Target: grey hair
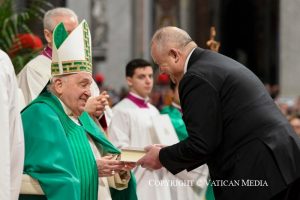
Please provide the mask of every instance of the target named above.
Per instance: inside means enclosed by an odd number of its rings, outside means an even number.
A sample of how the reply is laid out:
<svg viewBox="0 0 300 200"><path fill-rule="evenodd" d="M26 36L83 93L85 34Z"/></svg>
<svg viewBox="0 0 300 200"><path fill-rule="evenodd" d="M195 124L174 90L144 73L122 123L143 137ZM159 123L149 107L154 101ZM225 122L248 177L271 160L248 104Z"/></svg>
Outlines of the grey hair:
<svg viewBox="0 0 300 200"><path fill-rule="evenodd" d="M54 88L54 84L57 79L61 79L64 83L65 82L68 80L68 75L62 75L58 76L55 76L50 79L50 82L47 86L47 91L48 91L53 94L56 94L56 92Z"/></svg>
<svg viewBox="0 0 300 200"><path fill-rule="evenodd" d="M78 22L78 18L74 11L68 8L60 7L58 7L47 11L44 16L43 23L44 29L49 29L47 30L53 31L53 30L57 24L54 22L53 17L60 16L65 16L74 17Z"/></svg>
<svg viewBox="0 0 300 200"><path fill-rule="evenodd" d="M190 36L187 32L183 30L173 26L166 26L168 27L163 27L157 30L153 36L152 39L152 44L155 43L156 43L158 50L161 50L163 46L164 47L170 46L178 48L183 48L189 43L193 41Z"/></svg>

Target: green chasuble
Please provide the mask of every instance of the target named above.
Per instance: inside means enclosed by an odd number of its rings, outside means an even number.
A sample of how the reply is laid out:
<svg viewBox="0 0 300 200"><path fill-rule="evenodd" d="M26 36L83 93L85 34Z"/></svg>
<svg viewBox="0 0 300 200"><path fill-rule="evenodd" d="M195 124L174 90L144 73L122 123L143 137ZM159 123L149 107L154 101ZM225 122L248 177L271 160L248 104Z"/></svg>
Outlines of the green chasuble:
<svg viewBox="0 0 300 200"><path fill-rule="evenodd" d="M22 117L25 141L25 156L24 173L29 175L38 180L48 200L62 200L66 199L79 200L97 200L98 196L98 173L95 159L86 134L88 133L103 156L107 153L118 154L121 152L111 144L86 112L81 115L79 119L82 126L77 125L66 115L61 104L57 98L48 92L44 92L35 100L22 111ZM112 199L137 199L136 192L136 183L133 174L126 190L113 192Z"/></svg>
<svg viewBox="0 0 300 200"><path fill-rule="evenodd" d="M161 111L161 114L168 114L170 118L174 128L180 141L185 139L189 136L188 135L184 121L183 121L181 112L175 107L171 105L172 106L168 106L164 107ZM213 189L211 184L209 184L207 188L206 195L206 200L214 200L215 198L214 199Z"/></svg>

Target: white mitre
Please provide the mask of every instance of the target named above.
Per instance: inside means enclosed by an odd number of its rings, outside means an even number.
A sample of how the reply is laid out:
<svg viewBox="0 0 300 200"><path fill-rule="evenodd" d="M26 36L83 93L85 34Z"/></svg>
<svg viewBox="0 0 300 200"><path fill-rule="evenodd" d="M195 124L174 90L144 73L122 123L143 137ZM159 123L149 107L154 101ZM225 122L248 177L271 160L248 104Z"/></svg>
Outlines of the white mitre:
<svg viewBox="0 0 300 200"><path fill-rule="evenodd" d="M64 26L63 23L58 24L55 28L53 32L53 48L52 52L51 75L53 76L69 74L73 73L77 73L81 71L92 73L92 63L91 40L90 31L87 23L84 19L69 35Z"/></svg>

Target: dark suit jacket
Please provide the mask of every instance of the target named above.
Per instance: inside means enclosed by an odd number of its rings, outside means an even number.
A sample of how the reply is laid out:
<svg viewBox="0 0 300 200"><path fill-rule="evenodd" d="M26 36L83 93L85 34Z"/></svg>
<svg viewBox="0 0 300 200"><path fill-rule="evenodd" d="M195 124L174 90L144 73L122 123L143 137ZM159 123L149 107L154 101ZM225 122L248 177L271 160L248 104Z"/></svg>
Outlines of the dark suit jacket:
<svg viewBox="0 0 300 200"><path fill-rule="evenodd" d="M175 174L185 169L191 170L205 163L208 164L213 185L216 199L267 199L283 190L296 179L300 177L300 140L294 132L286 119L281 113L261 82L252 72L239 63L223 55L207 50L196 48L192 54L188 63L188 68L179 85L180 98L183 111L183 117L189 136L186 140L172 146L161 149L159 157L162 165Z"/></svg>

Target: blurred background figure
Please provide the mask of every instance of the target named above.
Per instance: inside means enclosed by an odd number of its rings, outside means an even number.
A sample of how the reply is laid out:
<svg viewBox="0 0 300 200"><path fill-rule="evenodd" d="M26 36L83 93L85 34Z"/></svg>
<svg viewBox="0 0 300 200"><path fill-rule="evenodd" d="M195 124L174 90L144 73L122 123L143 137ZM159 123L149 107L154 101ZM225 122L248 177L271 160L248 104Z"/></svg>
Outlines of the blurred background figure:
<svg viewBox="0 0 300 200"><path fill-rule="evenodd" d="M294 115L292 116L291 116L288 118L291 125L295 131L298 136L300 137L300 119L299 115Z"/></svg>
<svg viewBox="0 0 300 200"><path fill-rule="evenodd" d="M101 72L97 73L94 75L94 79L99 89L101 90L101 88L102 88L105 81L105 75L104 77L103 73L99 73Z"/></svg>
<svg viewBox="0 0 300 200"><path fill-rule="evenodd" d="M108 130L109 138L115 146L119 148L126 147L133 147L144 148L145 146L153 144L153 124L152 119L159 115L159 110L149 102L149 96L153 87L153 69L150 63L143 59L134 59L127 63L125 71L126 80L128 85L129 91L127 96L113 107L113 115ZM137 191L138 199L143 200L162 199L171 199L170 187L152 186L149 181L161 181L168 180L168 172L164 169L154 171L145 169L138 165L133 171L137 181Z"/></svg>
<svg viewBox="0 0 300 200"><path fill-rule="evenodd" d="M17 83L13 66L7 54L0 50L0 64L1 68L0 73L0 78L1 82L0 87L0 111L0 125L1 129L0 134L0 150L1 154L0 159L0 200L17 200L19 196L21 184L21 179L23 170L24 156L24 142L23 131L20 113L19 96Z"/></svg>
<svg viewBox="0 0 300 200"><path fill-rule="evenodd" d="M55 8L46 12L44 16L43 22L43 26L44 38L46 39L47 43L43 51L37 56L27 63L18 75L18 82L19 86L22 90L25 100L27 106L30 102L38 96L51 77L51 69L52 47L52 36L55 26L61 22L63 22L66 27L66 29L69 33L78 26L78 18L76 14L71 9L65 8Z"/></svg>
<svg viewBox="0 0 300 200"><path fill-rule="evenodd" d="M115 89L111 87L106 85L105 82L105 77L103 73L102 73L99 72L94 75L94 79L100 91L107 91L108 96L109 94L108 103L109 107L113 107L114 105L120 101L120 96L121 96Z"/></svg>

